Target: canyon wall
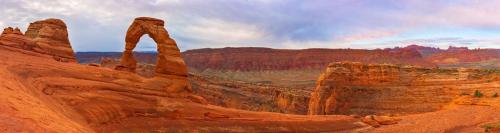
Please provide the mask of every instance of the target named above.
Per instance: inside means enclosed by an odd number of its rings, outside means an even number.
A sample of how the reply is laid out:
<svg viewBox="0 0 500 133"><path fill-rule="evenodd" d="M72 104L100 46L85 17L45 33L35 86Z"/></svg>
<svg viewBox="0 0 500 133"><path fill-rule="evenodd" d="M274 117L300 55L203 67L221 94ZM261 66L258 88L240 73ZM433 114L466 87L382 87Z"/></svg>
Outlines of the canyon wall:
<svg viewBox="0 0 500 133"><path fill-rule="evenodd" d="M305 69L324 69L330 62L345 61L354 61L366 63L381 63L400 64L431 67L434 67L435 65L423 59L420 53L413 49L389 50L373 50L351 49L305 49L301 50L281 49L259 48L223 48L219 49L206 49L190 50L183 52L183 56L185 59L188 66L197 69L233 70L244 71L284 70Z"/></svg>
<svg viewBox="0 0 500 133"><path fill-rule="evenodd" d="M224 107L256 111L277 112L291 114L307 114L307 102L308 104L310 90L306 90L297 88L293 88L259 83L252 83L235 80L227 80L216 77L209 77L202 75L190 74L189 79L190 83L192 84L194 93L203 97L211 104Z"/></svg>
<svg viewBox="0 0 500 133"><path fill-rule="evenodd" d="M461 95L472 95L476 90L489 96L500 91L500 71L496 70L482 69L434 69L406 66L384 65L385 64L373 65L351 62L338 62L329 64L325 72L319 77L316 87L312 93L309 103L308 114L313 115L342 114L403 114L427 112L439 110Z"/></svg>

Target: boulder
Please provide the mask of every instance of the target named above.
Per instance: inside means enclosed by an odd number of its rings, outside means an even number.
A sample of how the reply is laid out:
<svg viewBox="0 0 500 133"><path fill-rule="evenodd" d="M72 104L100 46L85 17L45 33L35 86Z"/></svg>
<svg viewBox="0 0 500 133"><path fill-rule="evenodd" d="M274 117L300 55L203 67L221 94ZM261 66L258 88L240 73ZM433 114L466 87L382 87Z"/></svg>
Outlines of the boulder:
<svg viewBox="0 0 500 133"><path fill-rule="evenodd" d="M369 115L364 117L360 120L363 122L374 127L380 127L382 125L389 125L396 124L403 119L397 117L381 116L373 115Z"/></svg>
<svg viewBox="0 0 500 133"><path fill-rule="evenodd" d="M362 118L361 121L371 126L376 128L381 126L380 125L377 121L374 120L373 116L366 116Z"/></svg>
<svg viewBox="0 0 500 133"><path fill-rule="evenodd" d="M381 116L375 116L374 114L373 119L376 121L381 125L389 125L396 124L403 119L397 117Z"/></svg>

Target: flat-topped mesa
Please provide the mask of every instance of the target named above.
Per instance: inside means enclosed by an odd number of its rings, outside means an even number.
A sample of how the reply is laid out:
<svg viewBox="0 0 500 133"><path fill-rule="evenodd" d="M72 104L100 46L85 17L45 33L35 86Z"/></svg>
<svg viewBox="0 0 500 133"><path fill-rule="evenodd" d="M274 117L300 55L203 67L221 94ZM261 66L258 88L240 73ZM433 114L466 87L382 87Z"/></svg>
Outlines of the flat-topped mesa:
<svg viewBox="0 0 500 133"><path fill-rule="evenodd" d="M56 19L50 18L52 19L48 19L34 22L29 25L28 29L25 34L27 36L33 39L34 42L44 50L48 54L54 56L54 59L64 62L76 62L76 58L68 37L68 33L66 24L60 19Z"/></svg>
<svg viewBox="0 0 500 133"><path fill-rule="evenodd" d="M125 40L126 44L125 50L121 59L121 65L116 67L117 70L124 70L128 71L135 72L136 68L137 61L133 58L133 50L136 46L138 42L143 35L148 34L157 44L157 61L155 70L156 74L170 75L174 75L178 76L187 77L187 67L184 61L181 56L180 51L175 41L171 39L167 31L164 27L164 21L159 19L146 17L140 17L135 19L128 29Z"/></svg>
<svg viewBox="0 0 500 133"><path fill-rule="evenodd" d="M378 64L376 65L372 64L366 65L359 62L338 62L334 63L328 64L328 68L325 73L321 78L325 78L339 83L357 85L365 85L385 83L395 82L399 79L398 75L401 68L397 66L389 64Z"/></svg>
<svg viewBox="0 0 500 133"><path fill-rule="evenodd" d="M499 88L497 84L500 82L500 76L499 71L475 69L433 69L407 66L402 67L393 65L383 64L364 64L353 62L338 62L336 63L331 63L323 74L318 78L316 87L311 94L309 102L308 114L313 115L344 114L399 114L418 113L434 111L438 110L449 104L463 94L473 94L476 89L487 95L494 95Z"/></svg>

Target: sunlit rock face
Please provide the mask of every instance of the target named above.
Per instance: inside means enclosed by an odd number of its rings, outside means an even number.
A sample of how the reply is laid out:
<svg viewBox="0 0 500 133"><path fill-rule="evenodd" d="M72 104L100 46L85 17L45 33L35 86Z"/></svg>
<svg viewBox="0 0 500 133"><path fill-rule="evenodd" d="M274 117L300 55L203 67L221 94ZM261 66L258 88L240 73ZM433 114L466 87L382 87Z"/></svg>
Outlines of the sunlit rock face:
<svg viewBox="0 0 500 133"><path fill-rule="evenodd" d="M159 19L146 17L138 17L134 21L130 26L127 32L125 41L126 43L125 50L122 57L121 61L121 65L122 69L129 71L135 71L137 62L133 56L133 50L136 46L140 39L143 35L148 34L157 44L157 48L158 52L157 57L157 61L155 71L158 74L162 74L183 76L187 76L187 67L184 61L181 57L180 50L179 50L175 41L169 37L168 31L164 28L164 21Z"/></svg>
<svg viewBox="0 0 500 133"><path fill-rule="evenodd" d="M402 114L427 112L439 110L464 94L473 94L476 89L488 95L493 94L498 90L499 76L495 71L480 70L474 69L432 69L404 66L387 65L383 64L377 65L370 65L352 62L339 62L337 63L331 63L323 74L318 79L316 88L311 94L308 110L308 114L313 115L338 114Z"/></svg>
<svg viewBox="0 0 500 133"><path fill-rule="evenodd" d="M76 58L68 37L68 33L66 24L62 20L58 19L47 19L45 20L37 21L30 24L25 34L28 37L32 38L34 42L49 54L54 56L54 58L58 60L72 62L76 62Z"/></svg>
<svg viewBox="0 0 500 133"><path fill-rule="evenodd" d="M5 28L0 38L0 44L7 46L36 52L41 53L52 56L53 59L63 62L76 62L76 58L68 37L68 33L66 25L62 20L58 19L45 19L47 20L42 20L31 23L30 24L25 34L24 34L17 28L10 28L12 27Z"/></svg>

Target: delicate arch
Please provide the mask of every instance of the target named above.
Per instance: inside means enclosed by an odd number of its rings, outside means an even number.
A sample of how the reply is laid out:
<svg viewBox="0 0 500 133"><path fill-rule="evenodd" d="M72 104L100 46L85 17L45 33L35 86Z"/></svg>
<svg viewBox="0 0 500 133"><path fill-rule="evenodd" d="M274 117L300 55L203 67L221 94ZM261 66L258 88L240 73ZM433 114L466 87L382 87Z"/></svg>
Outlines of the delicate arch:
<svg viewBox="0 0 500 133"><path fill-rule="evenodd" d="M133 56L133 50L136 46L142 36L146 34L154 40L157 45L157 59L155 71L158 74L163 74L183 76L187 76L187 67L184 61L181 57L180 51L177 46L175 41L169 37L168 31L164 28L164 21L159 19L152 18L146 17L141 17L135 19L133 23L130 25L126 35L125 41L126 43L125 50L122 56L121 61L121 66L117 67L117 69L125 70L134 72L136 68L136 61Z"/></svg>

